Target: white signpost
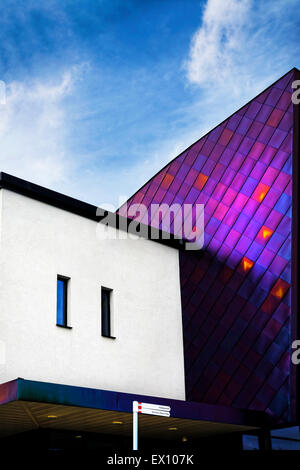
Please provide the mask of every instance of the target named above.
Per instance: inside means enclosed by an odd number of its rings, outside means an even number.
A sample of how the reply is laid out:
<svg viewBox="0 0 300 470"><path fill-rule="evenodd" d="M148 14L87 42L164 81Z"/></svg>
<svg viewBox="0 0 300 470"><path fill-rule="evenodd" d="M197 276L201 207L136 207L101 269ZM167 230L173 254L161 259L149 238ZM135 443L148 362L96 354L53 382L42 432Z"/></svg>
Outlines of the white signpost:
<svg viewBox="0 0 300 470"><path fill-rule="evenodd" d="M168 417L170 417L170 413L171 409L170 406L161 405L146 403L139 402L137 401L133 401L133 450L138 450L138 413L154 415Z"/></svg>

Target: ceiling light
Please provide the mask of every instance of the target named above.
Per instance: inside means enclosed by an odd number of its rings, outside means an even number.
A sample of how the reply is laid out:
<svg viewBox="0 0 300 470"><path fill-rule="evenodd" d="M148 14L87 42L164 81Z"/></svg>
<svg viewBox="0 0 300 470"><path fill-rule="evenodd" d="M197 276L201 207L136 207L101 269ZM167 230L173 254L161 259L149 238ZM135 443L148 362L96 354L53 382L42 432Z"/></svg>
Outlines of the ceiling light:
<svg viewBox="0 0 300 470"><path fill-rule="evenodd" d="M55 415L48 415L47 418L50 419L56 419L59 418Z"/></svg>
<svg viewBox="0 0 300 470"><path fill-rule="evenodd" d="M175 431L179 429L176 427L169 427L168 430L173 431Z"/></svg>
<svg viewBox="0 0 300 470"><path fill-rule="evenodd" d="M112 420L112 424L123 424L123 421L114 420L113 422Z"/></svg>

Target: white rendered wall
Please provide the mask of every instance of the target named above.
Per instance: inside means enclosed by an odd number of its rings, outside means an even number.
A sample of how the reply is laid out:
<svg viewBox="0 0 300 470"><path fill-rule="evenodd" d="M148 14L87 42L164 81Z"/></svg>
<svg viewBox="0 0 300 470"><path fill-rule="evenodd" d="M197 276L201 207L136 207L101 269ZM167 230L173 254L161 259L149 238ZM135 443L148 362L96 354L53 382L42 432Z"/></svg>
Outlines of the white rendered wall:
<svg viewBox="0 0 300 470"><path fill-rule="evenodd" d="M4 340L2 339L1 328L2 324L1 321L2 303L2 299L3 285L1 273L3 268L2 257L2 198L3 192L4 191L0 190L0 384L1 382L1 378L6 372L6 365L5 367L6 359L6 346Z"/></svg>
<svg viewBox="0 0 300 470"><path fill-rule="evenodd" d="M0 366L0 383L20 377L27 379L180 399L185 399L184 370L178 251L172 248L147 240L99 240L96 235L97 230L104 231L105 227L101 224L6 190L1 189L2 205L0 224L0 339L5 343L6 363ZM57 273L70 277L69 294L68 324L74 328L70 329L56 327L56 285ZM100 313L101 285L113 289L114 340L101 336Z"/></svg>

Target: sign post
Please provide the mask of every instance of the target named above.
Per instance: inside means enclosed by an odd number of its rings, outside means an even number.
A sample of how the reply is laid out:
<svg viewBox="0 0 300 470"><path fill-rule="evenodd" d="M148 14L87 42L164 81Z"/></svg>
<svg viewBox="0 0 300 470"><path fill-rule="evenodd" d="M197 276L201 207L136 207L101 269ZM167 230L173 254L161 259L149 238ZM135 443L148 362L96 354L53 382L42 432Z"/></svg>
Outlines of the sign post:
<svg viewBox="0 0 300 470"><path fill-rule="evenodd" d="M133 450L138 450L138 413L154 415L168 417L170 417L170 413L171 409L170 406L161 405L146 403L139 402L137 401L133 401Z"/></svg>
<svg viewBox="0 0 300 470"><path fill-rule="evenodd" d="M139 402L134 401L133 404L133 450L138 450L138 411L137 406L134 405L138 403Z"/></svg>

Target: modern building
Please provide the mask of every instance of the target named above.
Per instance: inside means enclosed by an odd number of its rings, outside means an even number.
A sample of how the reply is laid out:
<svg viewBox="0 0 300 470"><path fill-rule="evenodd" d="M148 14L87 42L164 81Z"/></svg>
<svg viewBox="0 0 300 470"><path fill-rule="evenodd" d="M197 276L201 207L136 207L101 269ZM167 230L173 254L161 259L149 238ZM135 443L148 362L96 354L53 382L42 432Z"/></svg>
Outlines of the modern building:
<svg viewBox="0 0 300 470"><path fill-rule="evenodd" d="M153 442L176 448L183 446L242 449L242 435L258 436L261 449L270 447L270 430L298 425L299 421L297 398L298 368L292 361L292 342L299 338L297 283L298 274L297 251L298 219L299 106L293 96L293 84L300 76L298 69L292 70L174 159L147 183L115 214L100 211L96 207L3 173L0 179L0 434L3 444L39 441L45 447L82 446L100 448L130 449L132 436L132 402L137 401L171 406L170 417L141 415L139 426L142 448L150 449ZM186 207L204 205L204 237L197 238L198 250L186 248L198 229L197 222L182 229ZM160 205L155 217L148 218L152 204Z"/></svg>

